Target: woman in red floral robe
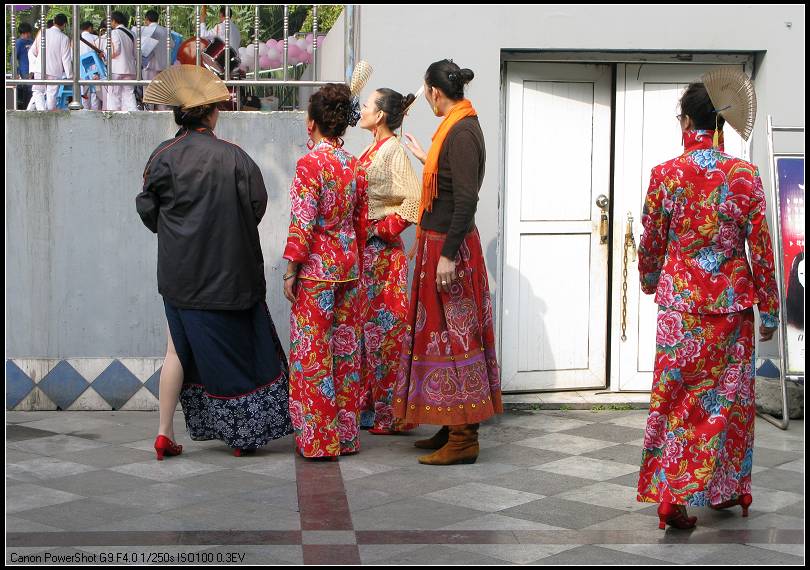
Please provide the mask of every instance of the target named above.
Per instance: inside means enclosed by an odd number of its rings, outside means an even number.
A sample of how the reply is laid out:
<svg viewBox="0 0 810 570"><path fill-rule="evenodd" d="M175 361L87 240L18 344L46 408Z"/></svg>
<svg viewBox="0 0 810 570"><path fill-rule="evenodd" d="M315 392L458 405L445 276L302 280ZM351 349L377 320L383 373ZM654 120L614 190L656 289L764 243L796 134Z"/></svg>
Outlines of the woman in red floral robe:
<svg viewBox="0 0 810 570"><path fill-rule="evenodd" d="M362 309L359 282L364 244L367 201L364 173L353 156L342 148L341 138L351 120L351 96L348 86L330 83L313 95L308 107L308 128L313 146L310 153L299 159L291 190L291 222L284 256L289 262L285 277L285 295L291 303L290 410L298 451L304 457L332 458L358 452L360 447L358 435L359 403L362 393L360 341L362 332Z"/></svg>
<svg viewBox="0 0 810 570"><path fill-rule="evenodd" d="M721 132L717 148L713 143L715 124L721 129L724 121L716 113L703 83L690 84L681 99L681 122L685 149L682 155L653 168L643 214L644 233L639 248L639 269L643 292L654 295L659 306L654 377L638 489L638 501L658 502L662 529L665 522L684 529L693 527L697 518L686 516L685 505L723 507L740 504L746 514L750 500L755 410L754 399L754 304L758 305L762 324L760 330L762 340L771 339L778 322L778 298L771 244L765 213L765 196L756 166L723 153ZM753 271L746 259L745 242L750 248Z"/></svg>
<svg viewBox="0 0 810 570"><path fill-rule="evenodd" d="M363 373L366 385L361 411L361 426L377 436L406 432L412 426L394 421L392 402L400 354L408 313L407 283L408 279L408 262L400 234L418 219L421 191L421 184L403 147L393 132L401 126L406 110L415 99L413 95L404 96L394 90L383 88L372 92L362 108L359 126L372 132L375 142L366 149L359 159L367 177L369 202L367 238L364 256L363 296L367 312L364 318L363 352Z"/></svg>

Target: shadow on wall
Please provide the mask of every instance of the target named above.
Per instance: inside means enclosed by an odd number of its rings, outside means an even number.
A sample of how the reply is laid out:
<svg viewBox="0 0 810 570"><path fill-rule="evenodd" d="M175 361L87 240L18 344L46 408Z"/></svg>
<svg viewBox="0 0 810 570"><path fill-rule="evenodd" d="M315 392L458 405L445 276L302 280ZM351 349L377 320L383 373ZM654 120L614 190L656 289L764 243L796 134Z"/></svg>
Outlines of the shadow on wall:
<svg viewBox="0 0 810 570"><path fill-rule="evenodd" d="M525 376L534 372L555 370L554 352L549 339L546 323L548 307L545 301L536 294L529 279L520 273L519 269L504 264L503 282L498 284L496 267L498 252L498 242L494 239L488 243L485 253L487 266L490 277L491 296L494 302L499 287L503 288L502 306L498 307L493 303L496 321L501 326L496 329L496 334L500 331L501 336L500 340L501 352L499 362L502 374L502 390L507 391L523 391L535 389Z"/></svg>

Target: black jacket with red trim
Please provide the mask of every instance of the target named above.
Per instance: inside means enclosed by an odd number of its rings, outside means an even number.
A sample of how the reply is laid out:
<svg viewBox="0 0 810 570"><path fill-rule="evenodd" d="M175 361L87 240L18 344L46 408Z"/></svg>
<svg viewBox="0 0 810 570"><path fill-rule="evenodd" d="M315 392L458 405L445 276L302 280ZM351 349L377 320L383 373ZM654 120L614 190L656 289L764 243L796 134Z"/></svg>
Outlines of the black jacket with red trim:
<svg viewBox="0 0 810 570"><path fill-rule="evenodd" d="M267 194L260 169L247 153L237 146L217 138L210 129L193 129L181 128L172 140L162 142L150 157L144 172L143 190L136 198L137 210L144 224L158 235L158 257L157 270L158 290L167 301L179 308L211 310L245 310L264 300L266 292L263 259L257 227L266 210Z"/></svg>

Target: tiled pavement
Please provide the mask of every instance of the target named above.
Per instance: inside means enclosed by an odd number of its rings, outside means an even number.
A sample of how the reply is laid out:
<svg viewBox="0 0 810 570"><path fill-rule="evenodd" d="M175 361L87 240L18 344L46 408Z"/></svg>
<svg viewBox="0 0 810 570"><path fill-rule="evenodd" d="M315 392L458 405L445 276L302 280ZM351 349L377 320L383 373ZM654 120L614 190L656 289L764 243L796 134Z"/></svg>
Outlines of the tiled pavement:
<svg viewBox="0 0 810 570"><path fill-rule="evenodd" d="M428 425L407 436L387 437L362 434L363 452L334 463L311 463L292 456L292 437L277 441L252 456L234 459L220 442L191 442L186 436L179 412L176 429L185 448L183 455L157 463L151 450L158 414L149 412L6 412L6 562L11 563L28 554L47 564L59 556L81 555L83 561L157 562L289 564L316 563L411 564L804 564L804 423L792 421L787 433L758 419L754 460L754 501L749 519L741 518L739 508L724 512L692 508L700 522L695 531L658 530L654 506L634 501L645 411L581 411L509 412L481 426L481 454L476 465L441 467L419 466L412 441L434 432Z"/></svg>

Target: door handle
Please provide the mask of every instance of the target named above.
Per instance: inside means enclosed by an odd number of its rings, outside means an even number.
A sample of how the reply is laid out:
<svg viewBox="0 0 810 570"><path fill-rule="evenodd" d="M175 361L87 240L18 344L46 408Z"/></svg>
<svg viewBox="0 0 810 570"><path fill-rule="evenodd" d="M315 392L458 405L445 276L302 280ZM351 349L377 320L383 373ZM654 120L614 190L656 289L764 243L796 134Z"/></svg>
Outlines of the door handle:
<svg viewBox="0 0 810 570"><path fill-rule="evenodd" d="M596 205L601 209L600 220L600 244L608 244L609 228L609 219L608 215L609 199L604 194L600 194L596 200Z"/></svg>

